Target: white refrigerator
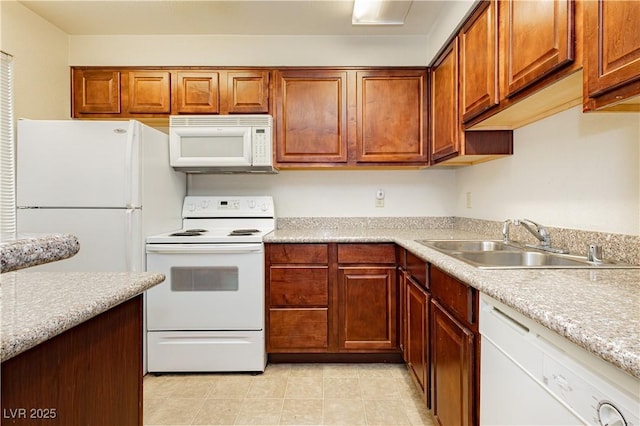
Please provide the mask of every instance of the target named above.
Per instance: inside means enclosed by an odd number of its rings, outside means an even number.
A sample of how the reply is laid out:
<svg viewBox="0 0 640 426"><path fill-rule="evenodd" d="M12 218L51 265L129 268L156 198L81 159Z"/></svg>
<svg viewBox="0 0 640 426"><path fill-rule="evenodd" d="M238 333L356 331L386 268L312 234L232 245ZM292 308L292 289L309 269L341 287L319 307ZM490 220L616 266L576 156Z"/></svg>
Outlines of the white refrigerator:
<svg viewBox="0 0 640 426"><path fill-rule="evenodd" d="M81 248L75 256L65 260L35 267L31 270L66 271L145 271L145 236L181 228L181 209L186 190L186 174L174 171L169 164L168 135L134 120L126 121L22 120L18 121L17 136L17 233L70 233L78 238Z"/></svg>

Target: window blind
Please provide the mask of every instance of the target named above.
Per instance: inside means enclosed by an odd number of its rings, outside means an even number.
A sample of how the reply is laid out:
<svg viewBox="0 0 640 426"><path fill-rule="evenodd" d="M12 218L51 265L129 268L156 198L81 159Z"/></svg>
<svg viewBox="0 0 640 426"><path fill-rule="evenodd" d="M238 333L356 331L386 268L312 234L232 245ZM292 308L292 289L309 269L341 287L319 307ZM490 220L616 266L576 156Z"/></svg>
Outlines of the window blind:
<svg viewBox="0 0 640 426"><path fill-rule="evenodd" d="M0 70L0 232L5 233L16 233L16 206L15 183L15 151L14 134L13 101L13 57L5 52L0 52L1 61Z"/></svg>

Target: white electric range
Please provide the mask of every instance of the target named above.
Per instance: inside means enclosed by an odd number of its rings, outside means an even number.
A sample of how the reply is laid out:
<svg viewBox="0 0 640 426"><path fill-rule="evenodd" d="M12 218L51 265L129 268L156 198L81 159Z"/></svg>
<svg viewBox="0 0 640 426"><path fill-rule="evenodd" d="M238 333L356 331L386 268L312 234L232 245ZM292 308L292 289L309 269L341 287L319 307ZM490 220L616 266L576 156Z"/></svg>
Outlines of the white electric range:
<svg viewBox="0 0 640 426"><path fill-rule="evenodd" d="M147 271L163 273L167 277L165 281L147 291L147 366L149 372L181 372L264 371L266 360L264 328L264 253L263 236L275 228L274 206L272 196L186 196L183 205L183 229L147 237Z"/></svg>

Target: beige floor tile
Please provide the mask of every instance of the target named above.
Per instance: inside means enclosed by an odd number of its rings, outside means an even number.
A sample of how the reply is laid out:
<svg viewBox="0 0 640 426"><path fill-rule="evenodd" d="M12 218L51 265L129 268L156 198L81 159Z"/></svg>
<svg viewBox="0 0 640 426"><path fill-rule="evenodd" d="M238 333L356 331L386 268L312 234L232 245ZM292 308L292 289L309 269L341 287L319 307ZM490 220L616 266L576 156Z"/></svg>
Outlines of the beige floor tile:
<svg viewBox="0 0 640 426"><path fill-rule="evenodd" d="M280 420L280 425L321 425L323 416L323 399L285 399L284 401L282 413Z"/></svg>
<svg viewBox="0 0 640 426"><path fill-rule="evenodd" d="M362 377L359 379L361 394L363 399L400 399L400 394L397 389L396 384L396 379L392 378L378 377Z"/></svg>
<svg viewBox="0 0 640 426"><path fill-rule="evenodd" d="M387 426L410 425L410 423L401 400L397 399L386 399L384 400L363 400L364 404L367 421L367 425L376 426Z"/></svg>
<svg viewBox="0 0 640 426"><path fill-rule="evenodd" d="M281 376L264 376L262 377L257 377L252 381L247 394L247 398L283 398L287 387L287 377Z"/></svg>
<svg viewBox="0 0 640 426"><path fill-rule="evenodd" d="M170 398L169 399L155 400L157 403L150 404L147 400L144 408L143 419L145 425L190 425L194 418L197 411L201 408L204 403L204 399Z"/></svg>
<svg viewBox="0 0 640 426"><path fill-rule="evenodd" d="M242 404L235 422L236 425L275 425L279 424L281 414L283 405L283 400L278 398L272 399L245 399Z"/></svg>
<svg viewBox="0 0 640 426"><path fill-rule="evenodd" d="M192 424L195 425L234 425L236 417L237 417L240 411L243 401L242 399L207 399L196 414Z"/></svg>
<svg viewBox="0 0 640 426"><path fill-rule="evenodd" d="M366 417L362 400L344 399L325 399L323 406L323 425L347 425L351 426L362 425L366 425Z"/></svg>
<svg viewBox="0 0 640 426"><path fill-rule="evenodd" d="M307 363L303 364L292 364L290 371L290 377L323 377L324 373L324 364L313 363Z"/></svg>
<svg viewBox="0 0 640 426"><path fill-rule="evenodd" d="M254 379L253 377L244 375L238 375L234 376L230 376L220 377L212 386L208 395L208 398L213 399L226 399L243 398L247 396L250 386Z"/></svg>
<svg viewBox="0 0 640 426"><path fill-rule="evenodd" d="M426 406L422 406L414 409L405 408L405 410L411 426L433 426L436 424L433 418L431 411L426 408Z"/></svg>
<svg viewBox="0 0 640 426"><path fill-rule="evenodd" d="M333 378L324 378L324 398L336 398L357 399L361 398L359 382L359 378Z"/></svg>
<svg viewBox="0 0 640 426"><path fill-rule="evenodd" d="M291 371L292 364L268 364L265 369L264 373L256 375L255 377L288 377Z"/></svg>
<svg viewBox="0 0 640 426"><path fill-rule="evenodd" d="M379 377L396 378L400 378L404 377L406 371L406 367L402 364L374 363L370 364L359 364L359 377Z"/></svg>
<svg viewBox="0 0 640 426"><path fill-rule="evenodd" d="M357 364L324 364L323 373L323 377L328 378L357 378L359 369Z"/></svg>
<svg viewBox="0 0 640 426"><path fill-rule="evenodd" d="M292 399L323 399L323 377L303 377L289 376L285 394L285 398Z"/></svg>

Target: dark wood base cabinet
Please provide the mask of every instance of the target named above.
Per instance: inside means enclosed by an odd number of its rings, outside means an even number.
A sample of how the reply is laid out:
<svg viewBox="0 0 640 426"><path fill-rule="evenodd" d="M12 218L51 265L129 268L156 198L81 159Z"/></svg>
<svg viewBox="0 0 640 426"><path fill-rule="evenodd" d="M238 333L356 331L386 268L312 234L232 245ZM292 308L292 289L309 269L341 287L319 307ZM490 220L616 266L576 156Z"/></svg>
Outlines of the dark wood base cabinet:
<svg viewBox="0 0 640 426"><path fill-rule="evenodd" d="M62 426L79 425L109 426L120 425L142 425L142 296L140 295L109 310L37 346L2 363L1 368L1 399L2 425L58 425Z"/></svg>

